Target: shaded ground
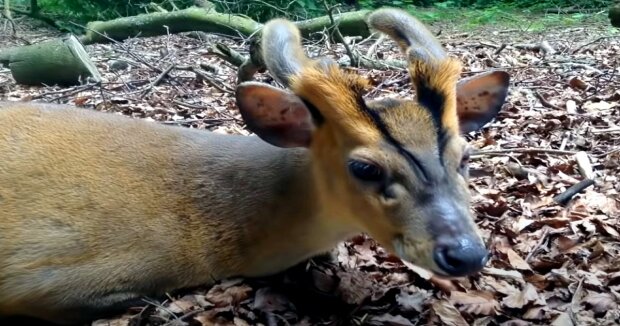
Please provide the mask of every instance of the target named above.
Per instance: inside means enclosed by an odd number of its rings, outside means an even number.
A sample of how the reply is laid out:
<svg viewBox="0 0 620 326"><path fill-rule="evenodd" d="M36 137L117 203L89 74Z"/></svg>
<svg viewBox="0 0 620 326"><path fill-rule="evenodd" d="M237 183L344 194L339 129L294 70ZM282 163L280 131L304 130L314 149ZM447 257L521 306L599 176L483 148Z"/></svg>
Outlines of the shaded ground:
<svg viewBox="0 0 620 326"><path fill-rule="evenodd" d="M469 138L482 153L473 157L471 185L477 220L494 255L481 275L450 281L437 279L387 254L371 240L361 235L333 250L338 262L319 260L308 262L275 277L255 280L227 280L212 287L181 291L164 301L148 300L149 304L114 319L97 321L93 325L392 325L442 324L451 325L527 325L531 324L580 325L615 325L620 323L620 270L619 257L620 173L620 33L609 28L606 22L596 18L578 25L535 28L541 22L510 19L505 23L458 30L448 21L431 26L451 54L464 60L465 75L492 68L507 69L512 75L511 92L499 119ZM220 41L244 53L248 47L241 41L210 36L204 42L180 34L151 38L130 40L120 44L92 45L87 48L104 77L104 84L68 88L15 86L7 69L0 68L0 99L67 103L171 124L220 132L247 134L232 99L236 69L211 54L208 46ZM413 96L407 74L402 71L370 71L358 69L378 87L369 96ZM595 183L563 207L550 200L584 178L574 157L575 152L585 152L595 171ZM30 42L57 35L29 20L19 19L19 35ZM308 44L310 54L325 54L340 58L345 56L342 47ZM402 59L392 42L381 43L375 54L385 59ZM546 53L519 45L538 44L545 39L556 53ZM0 47L24 43L0 33ZM202 66L203 79L184 68ZM156 86L153 82L171 66L175 68ZM128 69L113 70L119 59L129 63ZM368 40L357 47L363 54L373 42ZM273 83L268 74L259 79Z"/></svg>

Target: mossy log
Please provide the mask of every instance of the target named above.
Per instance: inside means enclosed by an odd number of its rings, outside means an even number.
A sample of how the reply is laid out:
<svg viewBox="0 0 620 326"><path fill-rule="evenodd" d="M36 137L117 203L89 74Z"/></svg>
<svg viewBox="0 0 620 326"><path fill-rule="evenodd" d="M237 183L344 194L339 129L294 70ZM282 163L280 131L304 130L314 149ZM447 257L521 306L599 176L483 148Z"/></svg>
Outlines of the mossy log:
<svg viewBox="0 0 620 326"><path fill-rule="evenodd" d="M10 48L0 51L0 64L8 66L16 83L27 85L75 85L89 78L96 82L102 80L99 73L89 57L83 46L75 36L70 35L66 37L51 40L31 45Z"/></svg>
<svg viewBox="0 0 620 326"><path fill-rule="evenodd" d="M186 9L169 12L159 12L115 19L108 21L96 21L88 23L86 33L81 39L83 44L102 43L107 42L111 39L120 41L128 38L142 36L153 36L192 31L200 31L225 35L247 37L262 29L262 24L246 17L215 12L215 10L196 7L191 7ZM344 36L366 36L370 34L365 19L370 11L362 10L360 11L349 12L334 16ZM308 37L313 34L331 26L330 19L326 16L312 19L296 22L303 36Z"/></svg>
<svg viewBox="0 0 620 326"><path fill-rule="evenodd" d="M616 27L620 27L620 3L618 3L610 8L608 16L610 20L612 26Z"/></svg>

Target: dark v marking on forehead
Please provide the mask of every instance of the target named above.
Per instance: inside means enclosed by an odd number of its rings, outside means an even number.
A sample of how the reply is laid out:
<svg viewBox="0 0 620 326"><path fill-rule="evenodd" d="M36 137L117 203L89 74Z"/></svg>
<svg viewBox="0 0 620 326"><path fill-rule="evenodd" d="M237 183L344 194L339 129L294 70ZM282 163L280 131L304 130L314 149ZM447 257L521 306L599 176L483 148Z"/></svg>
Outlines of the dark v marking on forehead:
<svg viewBox="0 0 620 326"><path fill-rule="evenodd" d="M362 112L366 114L371 120L375 126L380 132L388 143L395 147L400 155L402 155L412 167L414 172L421 178L424 183L428 183L430 179L428 174L418 159L409 151L403 146L401 142L394 138L390 131L378 112L369 108L362 97L358 96L357 98L358 106Z"/></svg>
<svg viewBox="0 0 620 326"><path fill-rule="evenodd" d="M439 153L439 158L442 165L444 164L443 155L448 139L448 134L442 123L442 118L445 105L445 96L435 88L431 87L428 78L418 78L414 80L417 97L417 102L430 113L433 123L434 123L437 136L437 141Z"/></svg>

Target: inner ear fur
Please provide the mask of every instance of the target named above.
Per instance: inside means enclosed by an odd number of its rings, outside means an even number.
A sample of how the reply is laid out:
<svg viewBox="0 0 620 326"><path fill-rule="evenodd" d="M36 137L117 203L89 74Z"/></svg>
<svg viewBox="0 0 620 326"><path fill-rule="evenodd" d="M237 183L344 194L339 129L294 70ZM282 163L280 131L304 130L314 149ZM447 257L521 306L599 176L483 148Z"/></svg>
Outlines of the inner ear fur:
<svg viewBox="0 0 620 326"><path fill-rule="evenodd" d="M262 139L271 144L280 147L306 147L310 146L315 127L311 111L301 98L291 92L258 82L246 82L238 85L236 91L236 101L241 114L249 129Z"/></svg>
<svg viewBox="0 0 620 326"><path fill-rule="evenodd" d="M456 89L456 93L457 103L456 107L461 133L468 133L479 129L494 118L497 115L504 103L508 92L510 77L508 73L504 71L491 71L460 80L457 84Z"/></svg>

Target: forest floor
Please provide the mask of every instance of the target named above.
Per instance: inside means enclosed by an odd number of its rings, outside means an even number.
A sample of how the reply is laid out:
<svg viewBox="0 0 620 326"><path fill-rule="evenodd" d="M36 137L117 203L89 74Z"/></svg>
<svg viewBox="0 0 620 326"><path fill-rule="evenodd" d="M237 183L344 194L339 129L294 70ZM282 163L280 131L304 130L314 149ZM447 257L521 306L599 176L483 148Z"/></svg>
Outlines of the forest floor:
<svg viewBox="0 0 620 326"><path fill-rule="evenodd" d="M490 69L503 69L511 73L511 90L500 116L480 132L468 136L474 146L483 152L473 157L471 187L477 221L494 256L479 275L452 280L442 280L402 262L362 234L334 249L335 261L312 260L273 278L226 280L215 285L173 293L164 301L151 300L113 319L95 321L93 325L409 325L429 324L468 325L620 325L620 99L620 33L599 16L569 25L553 22L547 17L524 19L509 18L489 24L470 25L438 20L430 27L451 54L464 62L464 76ZM202 41L183 34L129 40L119 43L90 45L86 48L103 76L103 84L71 87L26 87L15 84L8 69L0 68L0 100L66 103L168 124L225 133L248 134L233 101L237 69L211 53L210 46L219 41L247 54L247 43L211 35ZM394 96L412 97L413 93L407 72L396 69L387 71L356 69L375 85L370 97ZM60 35L22 17L16 20L19 39L9 37L0 20L0 47L35 42ZM588 176L596 181L561 207L552 199ZM313 43L306 46L310 55L326 55L341 59L347 55L341 46ZM403 59L393 42L385 40L374 53L384 59ZM373 44L372 39L354 46L363 54ZM588 164L578 163L575 157L586 157L595 173L593 177L587 172ZM547 52L529 45L540 45L543 40L555 51ZM186 69L201 66L203 78ZM155 85L154 81L170 67L169 73ZM274 83L267 73L257 79Z"/></svg>

